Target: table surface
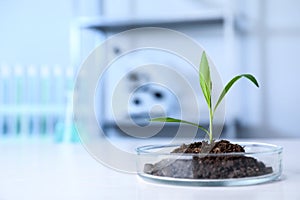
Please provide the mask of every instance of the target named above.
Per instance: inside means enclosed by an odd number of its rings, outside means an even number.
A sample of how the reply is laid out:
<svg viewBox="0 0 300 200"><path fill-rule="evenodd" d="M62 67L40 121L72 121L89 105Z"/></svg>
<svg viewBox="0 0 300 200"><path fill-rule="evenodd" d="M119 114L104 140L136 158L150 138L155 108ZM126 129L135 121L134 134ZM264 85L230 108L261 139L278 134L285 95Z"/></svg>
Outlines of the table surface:
<svg viewBox="0 0 300 200"><path fill-rule="evenodd" d="M300 200L300 193L299 189L300 181L300 163L296 148L300 146L300 139L266 139L252 140L253 141L266 142L283 146L284 150L283 157L283 175L281 180L265 184L251 186L229 187L213 187L179 186L148 182L133 174L120 173L102 165L91 156L89 154L80 143L75 144L67 143L56 143L44 141L32 141L4 140L0 141L0 200L25 199L41 199L45 200L50 199L90 199L140 199L153 200L166 199L179 200L186 199L241 199L245 200L262 199L270 199L274 200L285 199L289 200L296 199Z"/></svg>

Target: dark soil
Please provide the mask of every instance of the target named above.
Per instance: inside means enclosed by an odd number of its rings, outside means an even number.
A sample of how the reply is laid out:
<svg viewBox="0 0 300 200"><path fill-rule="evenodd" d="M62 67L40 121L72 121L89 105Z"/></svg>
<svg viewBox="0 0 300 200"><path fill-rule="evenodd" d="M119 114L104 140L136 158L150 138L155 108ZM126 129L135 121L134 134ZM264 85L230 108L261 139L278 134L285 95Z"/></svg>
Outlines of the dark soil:
<svg viewBox="0 0 300 200"><path fill-rule="evenodd" d="M219 153L245 152L244 148L237 144L233 144L225 140L220 141L209 144L205 141L201 142L197 142L187 145L184 144L180 147L172 151L171 153L182 153L187 154L191 153L196 154L201 153L199 156L195 155L190 159L166 159L154 164L145 164L144 168L144 172L152 175L168 177L180 178L203 179L220 179L237 178L259 176L268 174L273 172L272 167L266 167L265 164L252 157L241 155L218 155ZM205 153L216 154L216 155L205 155Z"/></svg>

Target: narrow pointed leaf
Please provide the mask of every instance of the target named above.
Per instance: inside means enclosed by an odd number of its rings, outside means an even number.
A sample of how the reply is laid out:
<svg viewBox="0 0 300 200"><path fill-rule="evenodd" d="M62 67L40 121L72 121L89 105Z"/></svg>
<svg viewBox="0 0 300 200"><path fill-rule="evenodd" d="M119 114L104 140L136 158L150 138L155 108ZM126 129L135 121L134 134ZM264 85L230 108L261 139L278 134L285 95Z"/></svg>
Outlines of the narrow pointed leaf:
<svg viewBox="0 0 300 200"><path fill-rule="evenodd" d="M214 108L214 112L215 111L225 96L236 81L243 77L248 79L249 80L258 87L259 87L259 85L257 81L254 76L253 76L250 74L241 74L243 75L239 75L230 80L225 87L221 93L217 102Z"/></svg>
<svg viewBox="0 0 300 200"><path fill-rule="evenodd" d="M199 79L200 85L206 101L209 107L210 109L211 107L211 95L212 85L211 81L210 72L209 66L205 51L204 51L201 58L199 73Z"/></svg>
<svg viewBox="0 0 300 200"><path fill-rule="evenodd" d="M167 122L182 123L187 124L198 127L199 128L205 132L205 133L209 135L209 132L202 126L195 123L190 122L183 120L173 118L167 117L163 117L159 118L154 118L150 119L150 121L157 122Z"/></svg>
<svg viewBox="0 0 300 200"><path fill-rule="evenodd" d="M211 96L210 92L209 87L206 83L205 81L200 81L200 84L202 91L203 94L208 106L209 106L210 109L211 106ZM200 80L204 80L204 78L202 74L200 74Z"/></svg>

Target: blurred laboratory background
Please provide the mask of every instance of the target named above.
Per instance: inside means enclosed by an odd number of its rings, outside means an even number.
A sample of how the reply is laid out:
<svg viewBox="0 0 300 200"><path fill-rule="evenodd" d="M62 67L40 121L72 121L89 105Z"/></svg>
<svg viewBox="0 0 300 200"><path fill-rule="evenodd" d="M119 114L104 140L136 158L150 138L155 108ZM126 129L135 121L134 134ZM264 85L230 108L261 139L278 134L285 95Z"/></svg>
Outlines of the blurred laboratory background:
<svg viewBox="0 0 300 200"><path fill-rule="evenodd" d="M299 79L300 69L300 1L296 0L181 0L59 0L45 1L32 0L22 1L12 0L8 1L0 1L0 138L47 138L57 142L77 142L78 138L73 120L72 102L75 79L81 64L94 48L112 35L132 28L145 27L160 27L173 29L186 34L202 45L218 69L224 83L239 73L250 73L256 76L260 84L259 90L243 80L232 89L226 99L226 116L224 137L241 138L274 137L300 137L300 105ZM126 74L123 93L130 93L133 86L156 80L158 75L147 70L136 72L131 70L131 66L144 61L134 62L134 54L129 58L124 58L115 63L104 82L105 91L98 97L100 105L96 106L101 125L105 130L118 129L112 118L112 111L108 109L112 96L112 87L118 79ZM150 84L135 91L135 95L125 108L117 108L117 113L121 116L128 111L138 124L140 118L145 118L151 105L161 104L168 115L176 117L179 113L178 99L166 88ZM166 65L173 66L179 73L193 76L180 59L167 55L156 56L154 52L148 52L144 62L149 62L152 58ZM109 53L118 55L132 44L124 42L110 47ZM183 104L189 104L189 98L184 95L184 89L178 85L178 97ZM159 134L162 137L169 137L167 130ZM205 117L202 123L207 123ZM125 134L119 133L121 138Z"/></svg>

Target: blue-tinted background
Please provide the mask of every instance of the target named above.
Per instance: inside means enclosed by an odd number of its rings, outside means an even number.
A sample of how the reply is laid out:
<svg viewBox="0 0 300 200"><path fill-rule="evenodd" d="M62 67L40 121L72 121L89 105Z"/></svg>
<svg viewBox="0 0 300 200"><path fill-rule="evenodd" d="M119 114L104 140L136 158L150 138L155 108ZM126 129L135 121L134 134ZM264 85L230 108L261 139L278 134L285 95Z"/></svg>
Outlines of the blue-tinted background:
<svg viewBox="0 0 300 200"><path fill-rule="evenodd" d="M259 81L261 86L259 90L243 82L236 86L230 93L227 99L226 124L234 133L229 135L233 137L299 137L299 126L300 110L298 104L300 97L298 86L300 85L299 75L300 29L299 13L300 2L296 0L281 1L277 0L214 1L186 0L167 1L149 0L106 0L100 1L92 0L36 1L38 0L18 1L0 1L0 133L0 137L13 136L25 137L38 135L53 136L56 141L76 141L75 132L72 120L72 93L74 80L80 64L90 51L113 32L105 33L86 28L85 23L102 16L109 20L114 19L168 19L175 17L185 19L192 16L213 16L217 13L223 13L226 19L223 23L202 24L187 28L179 24L174 28L187 34L197 40L206 50L215 63L225 82L238 73L253 73Z"/></svg>

